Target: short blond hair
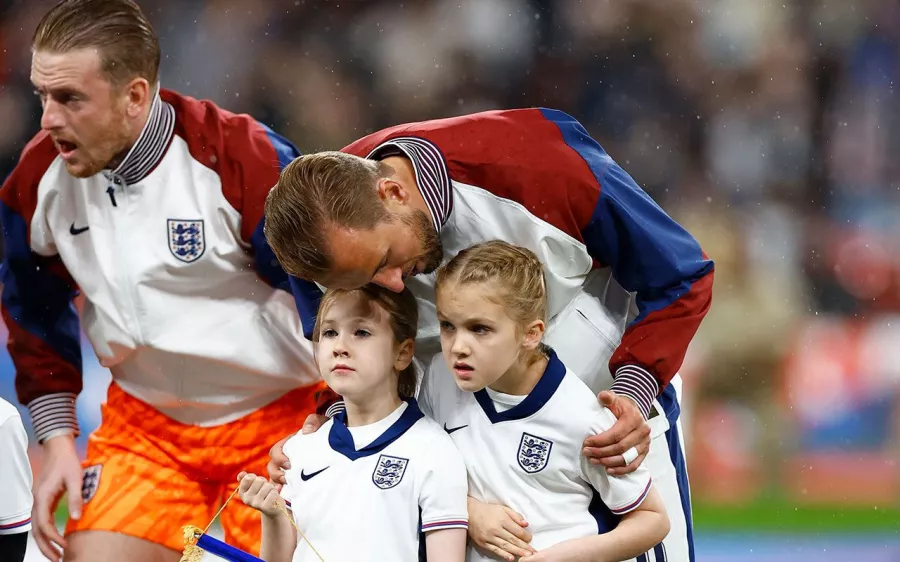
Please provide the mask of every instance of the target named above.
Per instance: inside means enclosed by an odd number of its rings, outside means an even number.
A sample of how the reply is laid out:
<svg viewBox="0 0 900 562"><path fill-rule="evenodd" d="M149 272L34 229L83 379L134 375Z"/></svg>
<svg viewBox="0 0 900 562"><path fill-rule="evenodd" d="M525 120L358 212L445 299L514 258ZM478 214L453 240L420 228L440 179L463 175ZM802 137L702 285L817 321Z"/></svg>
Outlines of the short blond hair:
<svg viewBox="0 0 900 562"><path fill-rule="evenodd" d="M461 251L437 272L436 290L452 285L486 284L494 290L511 318L523 326L536 320L546 321L548 306L543 264L531 250L499 240L493 240L476 244Z"/></svg>
<svg viewBox="0 0 900 562"><path fill-rule="evenodd" d="M107 80L115 84L123 84L138 76L144 78L153 86L157 83L160 63L160 48L157 35L149 21L138 5L130 0L63 0L46 13L38 24L32 40L32 50L62 53L88 48L97 48L100 54L102 70Z"/></svg>

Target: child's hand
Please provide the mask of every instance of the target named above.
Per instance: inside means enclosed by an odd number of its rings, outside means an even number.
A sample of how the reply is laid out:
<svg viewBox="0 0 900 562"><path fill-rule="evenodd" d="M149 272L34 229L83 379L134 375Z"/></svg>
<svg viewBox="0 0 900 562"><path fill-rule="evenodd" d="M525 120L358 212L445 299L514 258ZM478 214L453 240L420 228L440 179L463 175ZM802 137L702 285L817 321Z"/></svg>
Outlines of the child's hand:
<svg viewBox="0 0 900 562"><path fill-rule="evenodd" d="M482 503L469 497L468 505L469 509L469 523L468 530L470 538L482 549L502 559L512 561L519 557L523 557L536 552L528 543L531 539L531 533L524 528L528 524L521 515L505 506Z"/></svg>
<svg viewBox="0 0 900 562"><path fill-rule="evenodd" d="M275 487L275 485L263 477L250 473L242 472L238 475L239 487L239 494L243 502L247 505L269 516L277 516L280 512L277 506L277 502L283 501Z"/></svg>

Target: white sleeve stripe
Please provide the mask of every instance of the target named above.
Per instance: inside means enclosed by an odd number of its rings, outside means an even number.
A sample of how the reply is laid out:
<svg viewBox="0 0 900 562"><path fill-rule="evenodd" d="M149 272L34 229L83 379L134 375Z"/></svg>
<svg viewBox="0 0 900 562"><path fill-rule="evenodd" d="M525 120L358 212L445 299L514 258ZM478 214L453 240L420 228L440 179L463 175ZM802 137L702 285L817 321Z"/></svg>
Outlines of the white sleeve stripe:
<svg viewBox="0 0 900 562"><path fill-rule="evenodd" d="M331 418L341 412L345 410L345 406L343 401L337 401L327 408L325 415L326 417Z"/></svg>
<svg viewBox="0 0 900 562"><path fill-rule="evenodd" d="M639 386L632 381L623 377L618 379L617 380L617 385L621 391L629 391L633 394L640 396L642 401L648 401L652 402L653 398L652 395L643 388Z"/></svg>
<svg viewBox="0 0 900 562"><path fill-rule="evenodd" d="M57 435L63 433L61 430L78 435L78 425L76 411L76 393L55 393L36 398L27 405L31 415L35 436L38 442L43 442L52 434Z"/></svg>
<svg viewBox="0 0 900 562"><path fill-rule="evenodd" d="M631 511L638 507L644 500L648 494L652 484L652 480L648 481L647 485L643 491L636 500L629 504L623 507L619 508L614 508L610 507L611 512L617 515L622 515Z"/></svg>
<svg viewBox="0 0 900 562"><path fill-rule="evenodd" d="M650 372L636 365L625 365L617 369L612 386L612 390L627 396L636 402L645 419L649 419L650 411L653 401L659 393L659 385Z"/></svg>
<svg viewBox="0 0 900 562"><path fill-rule="evenodd" d="M45 400L52 397L47 396L37 399L29 405L29 411L39 417L51 412L62 411L71 411L70 407L75 401L75 395L63 396L53 397L49 400Z"/></svg>
<svg viewBox="0 0 900 562"><path fill-rule="evenodd" d="M635 365L625 365L617 370L615 378L623 377L625 379L637 384L647 393L654 397L658 394L659 387L657 382L648 371Z"/></svg>

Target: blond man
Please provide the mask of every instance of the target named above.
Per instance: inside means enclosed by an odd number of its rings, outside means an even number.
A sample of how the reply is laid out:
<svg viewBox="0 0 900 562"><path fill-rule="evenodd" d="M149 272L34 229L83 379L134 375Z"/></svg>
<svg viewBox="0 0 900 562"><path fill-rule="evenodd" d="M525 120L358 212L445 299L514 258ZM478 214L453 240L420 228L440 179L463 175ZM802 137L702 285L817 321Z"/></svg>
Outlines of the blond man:
<svg viewBox="0 0 900 562"><path fill-rule="evenodd" d="M240 470L264 470L269 445L294 428L298 416L313 413L320 382L304 332L312 328L311 317L299 318L286 279L262 236L264 200L283 166L299 154L289 142L246 115L239 115L159 87L159 41L139 6L128 0L65 0L46 13L34 35L31 77L42 104L41 130L24 149L19 163L0 191L5 252L2 270L2 313L9 330L9 350L15 364L18 399L29 408L44 460L34 489L33 532L42 553L50 559L83 560L178 561L182 544L181 525L206 523L231 490ZM113 374L100 426L88 439L86 460L80 464L73 441L78 434L75 404L82 385L79 327L84 331L100 361ZM242 549L258 553L260 536L259 513L234 501L220 515L227 541ZM55 528L53 512L61 494L66 493L70 515L64 536ZM85 299L80 318L71 300L79 291ZM309 302L304 310L315 310L317 289L310 285Z"/></svg>

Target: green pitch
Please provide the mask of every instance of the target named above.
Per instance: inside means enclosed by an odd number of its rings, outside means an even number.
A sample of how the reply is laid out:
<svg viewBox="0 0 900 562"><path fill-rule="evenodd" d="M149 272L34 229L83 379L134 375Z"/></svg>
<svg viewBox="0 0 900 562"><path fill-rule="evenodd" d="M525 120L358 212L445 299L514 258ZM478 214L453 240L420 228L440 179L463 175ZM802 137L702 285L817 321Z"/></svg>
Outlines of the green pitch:
<svg viewBox="0 0 900 562"><path fill-rule="evenodd" d="M768 500L761 500L742 506L726 506L707 504L696 502L693 507L694 523L697 532L710 531L741 531L746 530L789 533L810 531L857 532L889 531L896 532L897 523L900 519L900 507L831 506L798 506L776 498Z"/></svg>

